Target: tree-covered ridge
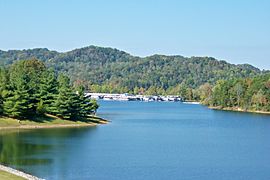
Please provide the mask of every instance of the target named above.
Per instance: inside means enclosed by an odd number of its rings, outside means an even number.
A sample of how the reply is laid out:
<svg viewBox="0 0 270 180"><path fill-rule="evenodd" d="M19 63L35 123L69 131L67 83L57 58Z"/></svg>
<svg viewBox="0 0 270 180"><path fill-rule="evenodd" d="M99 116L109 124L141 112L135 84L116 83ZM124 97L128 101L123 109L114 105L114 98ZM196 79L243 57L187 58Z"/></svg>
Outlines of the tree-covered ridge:
<svg viewBox="0 0 270 180"><path fill-rule="evenodd" d="M243 110L256 111L263 111L270 112L270 73L258 76L251 78L244 78L228 80L221 80L216 83L214 87L209 84L202 85L199 89L201 99L204 104L215 107L221 108L226 108L238 110L239 109Z"/></svg>
<svg viewBox="0 0 270 180"><path fill-rule="evenodd" d="M13 61L29 59L35 58L40 60L44 62L49 61L49 60L54 58L58 55L61 54L55 51L51 51L45 48L34 48L36 49L21 50L17 50L1 51L0 49L0 65L5 66L10 65L15 62Z"/></svg>
<svg viewBox="0 0 270 180"><path fill-rule="evenodd" d="M95 102L84 96L84 89L81 85L75 89L70 85L70 81L68 77L62 74L57 75L52 69L47 69L44 63L35 59L25 60L17 61L7 68L0 69L0 115L22 119L30 118L37 116L42 116L46 114L54 115L66 119L75 119L86 118L96 110L99 106Z"/></svg>
<svg viewBox="0 0 270 180"><path fill-rule="evenodd" d="M0 63L7 66L17 60L31 58L35 57L41 60L49 67L54 67L57 72L62 72L66 74L70 77L72 82L78 81L83 82L87 85L91 84L95 87L102 86L103 90L107 89L107 87L114 88L113 91L121 92L128 91L133 92L140 88L146 91L151 88L161 89L165 92L170 88L179 86L181 84L191 88L196 88L205 83L214 84L217 80L224 79L252 77L259 74L264 73L251 65L238 65L230 64L224 61L219 61L210 57L193 57L189 58L181 56L173 56L155 55L143 58L134 56L116 49L91 46L83 48L77 49L68 52L62 53L45 49L41 49L6 51L0 51Z"/></svg>

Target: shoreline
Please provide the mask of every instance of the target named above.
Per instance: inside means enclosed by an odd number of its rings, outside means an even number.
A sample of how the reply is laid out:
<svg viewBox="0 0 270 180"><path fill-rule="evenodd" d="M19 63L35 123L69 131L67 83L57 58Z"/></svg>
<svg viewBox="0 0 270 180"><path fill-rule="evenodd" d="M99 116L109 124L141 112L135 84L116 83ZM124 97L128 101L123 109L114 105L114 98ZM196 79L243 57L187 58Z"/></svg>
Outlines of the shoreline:
<svg viewBox="0 0 270 180"><path fill-rule="evenodd" d="M42 180L42 179L32 175L26 173L15 169L10 167L8 167L4 165L0 164L0 170L1 170L14 175L25 179L28 180Z"/></svg>
<svg viewBox="0 0 270 180"><path fill-rule="evenodd" d="M96 123L90 123L92 124L88 123L90 124L66 124L50 125L28 125L12 126L3 126L1 127L0 125L0 130L19 129L44 129L61 128L78 127L86 127L95 126L98 124Z"/></svg>
<svg viewBox="0 0 270 180"><path fill-rule="evenodd" d="M95 116L90 117L88 120L79 121L65 120L57 118L52 116L48 116L40 121L26 120L21 120L21 121L17 119L5 117L0 117L0 130L4 130L21 129L44 129L59 128L86 127L96 126L99 124L105 124L109 123L109 121L99 117Z"/></svg>
<svg viewBox="0 0 270 180"><path fill-rule="evenodd" d="M208 106L209 109L216 110L228 111L237 112L248 113L259 114L270 115L270 112L264 111L260 111L248 110L244 110L240 108L225 108L210 106Z"/></svg>

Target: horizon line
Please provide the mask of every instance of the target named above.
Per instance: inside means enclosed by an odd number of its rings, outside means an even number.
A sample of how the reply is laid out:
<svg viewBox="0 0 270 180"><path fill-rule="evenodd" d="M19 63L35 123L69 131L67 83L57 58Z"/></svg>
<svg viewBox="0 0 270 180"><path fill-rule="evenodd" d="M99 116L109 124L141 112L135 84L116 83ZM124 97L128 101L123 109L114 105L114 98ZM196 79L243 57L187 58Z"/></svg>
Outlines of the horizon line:
<svg viewBox="0 0 270 180"><path fill-rule="evenodd" d="M119 48L108 46L95 45L91 44L93 45L86 45L81 47L77 47L67 50L59 50L53 49L46 47L35 47L23 48L5 49L0 49L0 51L8 52L9 51L19 51L41 49L46 49L49 51L54 51L58 53L67 53L72 51L81 49L85 48L94 47L100 48L117 50L128 54L131 56L140 58L144 58L151 57L156 55L161 56L166 56L171 57L178 56L186 58L199 57L212 58L218 61L224 61L227 63L235 65L249 65L260 70L261 71L269 71L270 69L268 69L260 68L256 66L249 63L243 63L237 64L239 63L234 63L228 62L228 60L221 58L217 58L213 56L203 55L191 55L191 56L176 54L169 54L155 53L148 55L143 56L139 55L135 55L130 53L125 50L122 50Z"/></svg>

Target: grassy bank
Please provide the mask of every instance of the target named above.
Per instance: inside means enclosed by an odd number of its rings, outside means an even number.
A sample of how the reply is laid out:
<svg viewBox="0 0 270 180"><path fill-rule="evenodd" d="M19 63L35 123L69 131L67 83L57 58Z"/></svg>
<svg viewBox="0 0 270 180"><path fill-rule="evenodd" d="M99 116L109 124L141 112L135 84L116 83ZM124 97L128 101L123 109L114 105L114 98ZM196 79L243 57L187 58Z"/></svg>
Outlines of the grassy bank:
<svg viewBox="0 0 270 180"><path fill-rule="evenodd" d="M262 114L270 115L270 112L266 111L262 111L250 110L245 110L240 108L234 107L225 107L227 108L217 107L209 106L210 109L219 110L228 111L243 112L253 113Z"/></svg>
<svg viewBox="0 0 270 180"><path fill-rule="evenodd" d="M0 179L3 180L26 180L26 179L15 175L5 171L0 170Z"/></svg>
<svg viewBox="0 0 270 180"><path fill-rule="evenodd" d="M41 179L37 177L26 173L9 167L5 166L0 164L0 179L7 180L41 180Z"/></svg>
<svg viewBox="0 0 270 180"><path fill-rule="evenodd" d="M46 128L50 128L71 127L77 127L90 126L94 126L98 124L104 124L108 123L108 121L96 116L90 116L90 117L86 119L72 120L67 120L61 119L51 115L47 115L43 117L36 117L32 119L21 120L5 117L0 117L0 129L25 129Z"/></svg>

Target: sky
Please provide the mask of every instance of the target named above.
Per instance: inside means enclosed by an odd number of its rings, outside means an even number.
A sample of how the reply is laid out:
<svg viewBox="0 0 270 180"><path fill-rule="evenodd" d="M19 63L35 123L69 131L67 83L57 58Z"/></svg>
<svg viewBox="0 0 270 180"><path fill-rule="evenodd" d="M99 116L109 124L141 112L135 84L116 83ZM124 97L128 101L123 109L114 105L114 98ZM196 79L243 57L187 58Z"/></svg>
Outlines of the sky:
<svg viewBox="0 0 270 180"><path fill-rule="evenodd" d="M3 50L36 48L42 47L62 52L91 45L116 48L137 56L148 56L154 54L193 56L210 56L236 64L241 64L248 63L262 69L270 69L270 0L223 0L223 1L211 0L99 0L0 0L0 49Z"/></svg>

